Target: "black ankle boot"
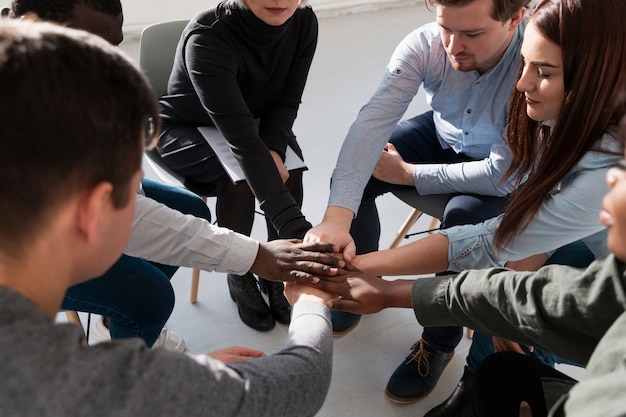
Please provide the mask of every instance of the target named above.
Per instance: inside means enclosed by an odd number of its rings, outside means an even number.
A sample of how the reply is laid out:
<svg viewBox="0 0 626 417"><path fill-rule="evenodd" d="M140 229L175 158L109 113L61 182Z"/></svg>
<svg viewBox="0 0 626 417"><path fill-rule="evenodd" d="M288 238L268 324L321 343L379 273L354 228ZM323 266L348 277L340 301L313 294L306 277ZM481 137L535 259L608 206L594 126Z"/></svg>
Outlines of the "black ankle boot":
<svg viewBox="0 0 626 417"><path fill-rule="evenodd" d="M284 324L289 324L291 316L291 307L284 295L284 284L281 282L274 282L259 277L259 285L261 290L268 295L271 311L274 318L277 322Z"/></svg>
<svg viewBox="0 0 626 417"><path fill-rule="evenodd" d="M468 371L467 367L465 367L464 373L460 381L455 389L448 399L428 412L424 417L474 417L473 400L473 394L474 386L473 373Z"/></svg>
<svg viewBox="0 0 626 417"><path fill-rule="evenodd" d="M270 309L261 295L255 277L251 272L243 276L228 274L227 277L228 286L231 297L237 304L239 315L241 319L245 324L254 329L260 331L266 331L270 330L274 327L275 322Z"/></svg>

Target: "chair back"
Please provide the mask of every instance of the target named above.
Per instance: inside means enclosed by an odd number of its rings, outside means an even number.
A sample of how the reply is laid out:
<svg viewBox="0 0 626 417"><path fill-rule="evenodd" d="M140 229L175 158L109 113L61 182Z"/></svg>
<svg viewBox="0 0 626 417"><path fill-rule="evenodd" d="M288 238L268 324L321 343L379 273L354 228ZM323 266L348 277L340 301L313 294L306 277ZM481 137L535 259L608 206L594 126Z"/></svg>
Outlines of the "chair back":
<svg viewBox="0 0 626 417"><path fill-rule="evenodd" d="M173 20L152 24L144 28L140 36L139 53L139 65L148 78L158 96L162 95L165 91L172 68L177 45L180 39L181 35L189 20Z"/></svg>

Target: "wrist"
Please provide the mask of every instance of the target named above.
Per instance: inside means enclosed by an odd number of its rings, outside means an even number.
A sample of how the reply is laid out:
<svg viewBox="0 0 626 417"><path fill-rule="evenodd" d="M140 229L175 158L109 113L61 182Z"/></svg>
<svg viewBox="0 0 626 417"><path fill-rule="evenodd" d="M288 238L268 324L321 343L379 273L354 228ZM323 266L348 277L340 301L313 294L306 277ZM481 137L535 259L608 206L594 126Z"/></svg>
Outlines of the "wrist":
<svg viewBox="0 0 626 417"><path fill-rule="evenodd" d="M390 282L387 300L387 307L412 308L412 288L415 281L414 280L398 279Z"/></svg>
<svg viewBox="0 0 626 417"><path fill-rule="evenodd" d="M351 210L343 207L337 206L329 206L326 210L322 222L327 224L331 224L344 230L349 230L353 219L354 219L355 213Z"/></svg>

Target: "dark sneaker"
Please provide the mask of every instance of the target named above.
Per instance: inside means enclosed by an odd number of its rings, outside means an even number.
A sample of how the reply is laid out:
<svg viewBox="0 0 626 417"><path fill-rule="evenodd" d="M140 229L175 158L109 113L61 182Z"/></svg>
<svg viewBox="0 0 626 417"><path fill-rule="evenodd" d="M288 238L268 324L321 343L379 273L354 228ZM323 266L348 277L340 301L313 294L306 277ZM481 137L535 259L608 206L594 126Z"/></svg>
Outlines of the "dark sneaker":
<svg viewBox="0 0 626 417"><path fill-rule="evenodd" d="M359 322L361 318L361 315L348 312L341 311L331 310L331 319L333 332L333 336L342 336L346 334L356 327Z"/></svg>
<svg viewBox="0 0 626 417"><path fill-rule="evenodd" d="M443 371L453 356L454 352L447 353L434 350L426 343L421 339L411 346L412 351L405 360L394 372L390 378L385 391L386 395L392 400L399 403L411 403L419 400L431 392L436 385Z"/></svg>

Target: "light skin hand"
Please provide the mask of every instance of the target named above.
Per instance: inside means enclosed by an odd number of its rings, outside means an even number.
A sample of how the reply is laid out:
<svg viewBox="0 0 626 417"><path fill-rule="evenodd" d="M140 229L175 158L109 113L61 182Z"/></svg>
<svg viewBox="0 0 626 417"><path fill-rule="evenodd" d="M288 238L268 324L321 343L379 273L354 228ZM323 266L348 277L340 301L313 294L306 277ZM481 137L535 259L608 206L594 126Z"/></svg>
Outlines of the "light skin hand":
<svg viewBox="0 0 626 417"><path fill-rule="evenodd" d="M336 296L325 292L320 289L321 288L312 287L295 282L286 282L284 292L285 296L291 305L293 305L300 300L308 300L320 303L326 305Z"/></svg>
<svg viewBox="0 0 626 417"><path fill-rule="evenodd" d="M251 359L258 358L266 356L264 352L244 347L237 346L233 346L225 348L206 354L214 359L218 360L224 363L246 361Z"/></svg>
<svg viewBox="0 0 626 417"><path fill-rule="evenodd" d="M273 159L277 169L282 179L282 180L285 184L288 179L290 174L280 156L276 151L270 150L270 153Z"/></svg>
<svg viewBox="0 0 626 417"><path fill-rule="evenodd" d="M493 341L495 352L502 352L509 351L514 352L525 355L526 353L522 348L522 347L519 343L515 342L499 337L494 336L492 337ZM533 349L532 347L528 347L531 352Z"/></svg>
<svg viewBox="0 0 626 417"><path fill-rule="evenodd" d="M372 174L375 178L388 183L400 185L414 185L413 174L414 168L414 164L412 164L405 162L392 143L387 143L374 169Z"/></svg>
<svg viewBox="0 0 626 417"><path fill-rule="evenodd" d="M354 258L356 251L355 244L349 232L352 221L354 217L354 213L350 210L342 207L330 206L326 211L323 219L320 224L310 229L307 232L304 238L304 242L328 242L333 244L338 248L337 252L341 252L345 260L349 262Z"/></svg>
<svg viewBox="0 0 626 417"><path fill-rule="evenodd" d="M520 408L519 417L533 417L533 414L529 404L525 401L521 401Z"/></svg>
<svg viewBox="0 0 626 417"><path fill-rule="evenodd" d="M334 245L328 243L316 242L303 243L295 240L276 240L266 243L260 243L257 255L250 271L266 279L274 281L296 281L304 284L315 285L320 281L320 277L337 275L338 268L344 267L346 263L331 255L338 250Z"/></svg>

